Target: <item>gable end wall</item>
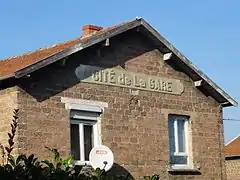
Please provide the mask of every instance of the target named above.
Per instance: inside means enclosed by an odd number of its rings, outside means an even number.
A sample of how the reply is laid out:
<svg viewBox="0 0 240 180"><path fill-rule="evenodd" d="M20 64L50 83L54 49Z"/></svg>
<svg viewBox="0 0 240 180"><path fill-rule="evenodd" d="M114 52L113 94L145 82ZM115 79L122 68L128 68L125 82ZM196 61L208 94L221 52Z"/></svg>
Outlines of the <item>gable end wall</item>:
<svg viewBox="0 0 240 180"><path fill-rule="evenodd" d="M156 173L160 175L160 179L193 179L200 180L221 179L226 179L225 166L221 150L223 149L223 136L222 113L221 108L213 98L207 97L196 88L190 78L180 71L175 70L163 61L163 55L150 43L139 34L131 34L126 37L122 36L121 39L114 38L110 40L111 46L107 49L97 45L85 51L76 54L68 58L66 66L61 67L56 63L33 73L31 78L22 80L19 85L21 90L18 99L18 103L20 111L20 117L25 125L19 128L19 143L20 153L37 154L41 159L49 157L49 153L44 149L45 146L57 148L65 155L69 154L70 143L69 112L61 101L62 97L77 99L84 99L104 102L108 103L108 108L105 109L101 122L101 132L103 144L109 146L113 151L115 155L115 160L118 166L128 171L136 178ZM79 63L99 66L116 68L132 72L177 79L181 80L185 89L182 95L174 95L140 90L138 95L133 98L128 88L116 87L104 85L81 83L76 79L75 70ZM168 125L168 114L190 115L191 129L193 163L200 168L201 175L186 173L182 175L174 175L167 172L169 162ZM101 52L99 58L99 47Z"/></svg>

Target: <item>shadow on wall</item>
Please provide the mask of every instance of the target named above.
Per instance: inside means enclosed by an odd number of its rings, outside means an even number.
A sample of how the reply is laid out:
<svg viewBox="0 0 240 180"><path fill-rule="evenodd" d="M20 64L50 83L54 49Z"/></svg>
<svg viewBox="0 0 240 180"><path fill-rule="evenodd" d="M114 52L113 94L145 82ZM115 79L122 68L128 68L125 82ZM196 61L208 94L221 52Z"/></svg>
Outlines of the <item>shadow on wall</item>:
<svg viewBox="0 0 240 180"><path fill-rule="evenodd" d="M177 175L184 176L199 175L201 175L201 172L199 171L191 171L193 172L189 171L185 171L187 172L181 171L177 172L179 171L173 171L171 172L170 170L169 174L175 176Z"/></svg>
<svg viewBox="0 0 240 180"><path fill-rule="evenodd" d="M127 34L120 35L111 39L110 46L104 46L103 43L100 43L76 53L68 57L64 64L62 60L61 60L32 73L30 77L20 79L19 86L25 91L31 95L39 102L41 102L65 90L74 86L80 82L79 76L78 78L75 71L79 69L81 63L82 64L94 66L100 66L104 69L118 66L123 69L125 69L125 63L130 60L156 48L153 43L152 43L139 33L129 31Z"/></svg>
<svg viewBox="0 0 240 180"><path fill-rule="evenodd" d="M115 163L114 163L112 168L111 169L108 173L110 175L129 175L128 178L128 180L133 179L134 179L130 172L123 167Z"/></svg>
<svg viewBox="0 0 240 180"><path fill-rule="evenodd" d="M115 163L114 162L113 166L110 171L107 172L107 175L111 177L112 176L121 176L128 177L127 180L132 180L134 179L132 175L127 170L121 166ZM87 176L92 176L94 173L94 169L90 166L76 166L76 172L83 174Z"/></svg>

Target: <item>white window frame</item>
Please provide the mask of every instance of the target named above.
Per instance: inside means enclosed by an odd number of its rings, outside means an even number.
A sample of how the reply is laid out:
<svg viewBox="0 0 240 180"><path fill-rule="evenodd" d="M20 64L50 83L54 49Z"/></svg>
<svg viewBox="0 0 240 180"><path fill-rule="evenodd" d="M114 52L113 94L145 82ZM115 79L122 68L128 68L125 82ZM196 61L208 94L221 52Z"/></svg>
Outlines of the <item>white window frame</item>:
<svg viewBox="0 0 240 180"><path fill-rule="evenodd" d="M170 115L168 121L173 120L174 122L174 138L175 150L174 152L170 152L170 159L173 156L183 156L187 157L187 164L170 164L171 168L174 169L188 169L190 168L190 164L189 143L189 118L185 116ZM178 135L178 121L184 121L185 145L185 152L179 152Z"/></svg>
<svg viewBox="0 0 240 180"><path fill-rule="evenodd" d="M80 156L80 160L76 160L73 162L80 164L78 163L82 164L82 162L89 164L89 163L90 162L85 160L85 156L84 135L84 125L89 125L93 126L93 147L100 145L99 136L98 125L97 121L80 120L72 120L72 118L70 124L78 124L79 126L79 134Z"/></svg>
<svg viewBox="0 0 240 180"><path fill-rule="evenodd" d="M93 127L93 147L100 145L101 145L100 128L100 115L102 114L103 110L101 107L97 106L88 105L80 104L74 104L76 103L69 105L70 113L70 124L78 124L79 126L79 135L80 155L80 159L78 160L74 160L73 164L76 165L88 165L91 163L90 162L85 160L84 133L84 125L92 125ZM70 144L71 146L71 142L70 140ZM76 113L71 113L74 112Z"/></svg>

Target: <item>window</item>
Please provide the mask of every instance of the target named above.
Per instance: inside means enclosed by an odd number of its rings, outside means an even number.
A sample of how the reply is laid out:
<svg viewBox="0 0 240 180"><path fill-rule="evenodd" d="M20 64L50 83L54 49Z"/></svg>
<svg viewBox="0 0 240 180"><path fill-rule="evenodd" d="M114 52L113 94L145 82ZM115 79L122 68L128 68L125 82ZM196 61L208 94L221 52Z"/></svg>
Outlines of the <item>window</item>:
<svg viewBox="0 0 240 180"><path fill-rule="evenodd" d="M91 150L94 146L99 145L98 129L98 125L97 122L99 115L99 113L95 112L91 112L75 110L71 110L70 113L70 126L71 146L71 153L76 161L89 161L89 154Z"/></svg>
<svg viewBox="0 0 240 180"><path fill-rule="evenodd" d="M188 136L188 118L184 116L169 116L169 121L168 125L169 131L169 135L170 155L170 162L171 168L181 168L188 167L189 165L189 155Z"/></svg>

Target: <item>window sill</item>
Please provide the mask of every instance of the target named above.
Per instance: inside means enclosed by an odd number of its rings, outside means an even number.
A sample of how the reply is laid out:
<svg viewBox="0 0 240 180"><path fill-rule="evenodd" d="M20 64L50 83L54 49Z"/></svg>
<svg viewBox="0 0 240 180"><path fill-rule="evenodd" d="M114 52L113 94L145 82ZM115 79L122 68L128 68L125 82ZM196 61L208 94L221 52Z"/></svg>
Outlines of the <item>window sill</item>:
<svg viewBox="0 0 240 180"><path fill-rule="evenodd" d="M200 170L196 168L192 168L188 167L190 168L170 168L169 167L168 172L187 172L196 173L200 173Z"/></svg>

